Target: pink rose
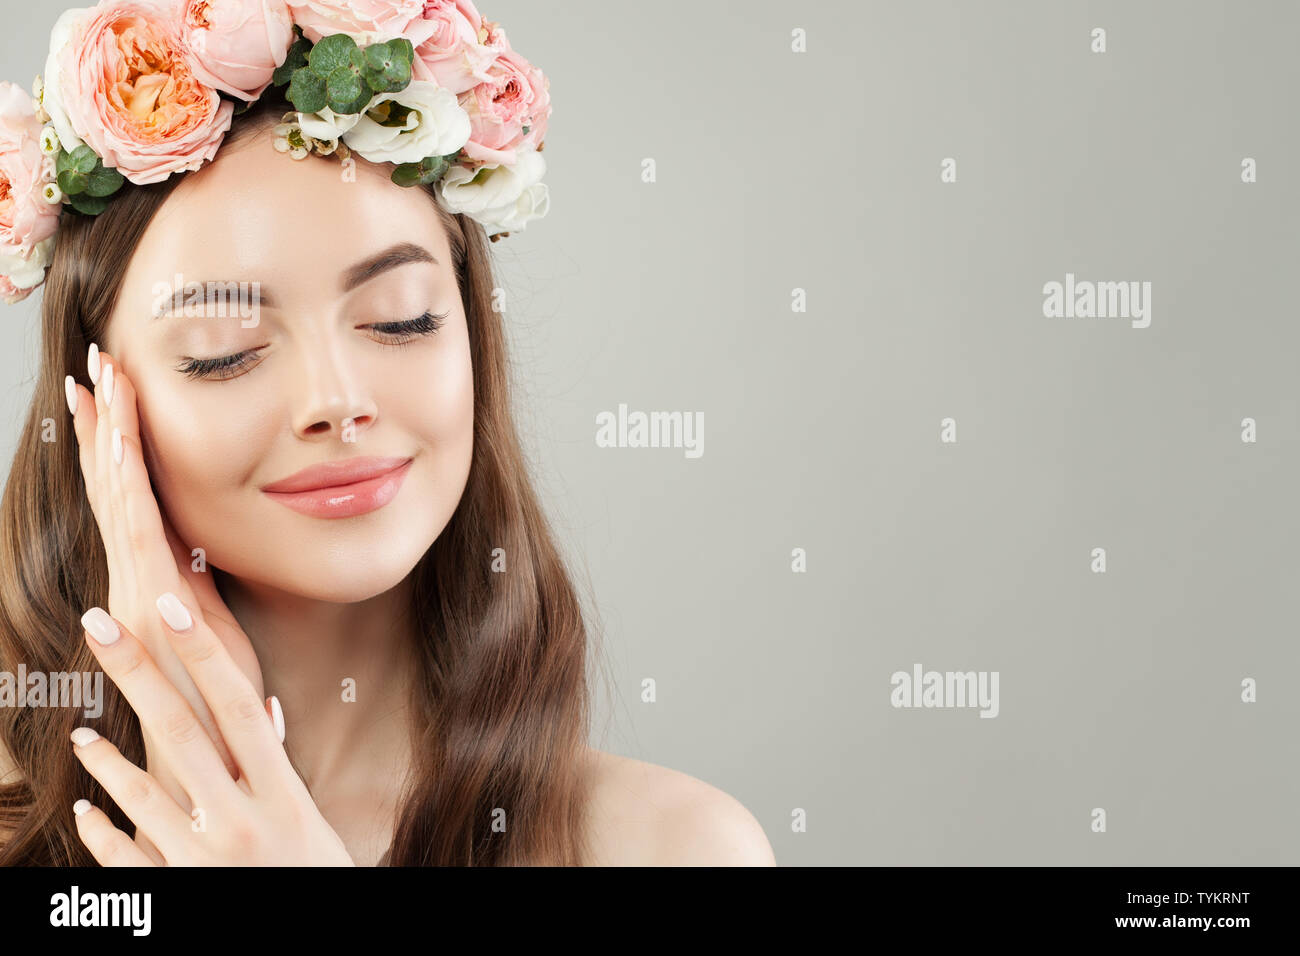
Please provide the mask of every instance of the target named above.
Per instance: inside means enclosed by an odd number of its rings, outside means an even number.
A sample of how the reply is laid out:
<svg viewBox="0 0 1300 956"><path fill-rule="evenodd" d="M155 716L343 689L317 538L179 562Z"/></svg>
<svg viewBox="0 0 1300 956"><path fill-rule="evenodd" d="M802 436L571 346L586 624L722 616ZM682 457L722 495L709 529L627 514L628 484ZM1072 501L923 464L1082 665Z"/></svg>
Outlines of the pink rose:
<svg viewBox="0 0 1300 956"><path fill-rule="evenodd" d="M53 161L40 150L39 139L43 126L35 115L33 99L25 90L10 82L0 82L0 298L11 304L26 298L43 280L63 204L45 202L42 189L53 180Z"/></svg>
<svg viewBox="0 0 1300 956"><path fill-rule="evenodd" d="M489 164L513 165L520 150L536 149L544 137L550 112L549 82L539 69L507 47L499 51L489 70L489 78L460 96L460 103L471 119L471 136L464 148L465 154L474 161Z"/></svg>
<svg viewBox="0 0 1300 956"><path fill-rule="evenodd" d="M339 33L349 34L362 47L404 36L417 45L427 37L421 17L425 0L287 0L294 22L300 26L305 37L315 44L324 36Z"/></svg>
<svg viewBox="0 0 1300 956"><path fill-rule="evenodd" d="M274 70L283 64L293 39L291 15L285 0L185 0L181 18L182 37L191 54L191 64L195 77L203 84L246 101L256 100L271 83Z"/></svg>
<svg viewBox="0 0 1300 956"><path fill-rule="evenodd" d="M413 79L432 81L456 95L470 89L490 78L488 71L499 51L481 43L480 35L484 21L470 0L425 0L423 16L426 29L433 29L428 39L416 46L412 71Z"/></svg>
<svg viewBox="0 0 1300 956"><path fill-rule="evenodd" d="M174 172L195 170L212 160L230 125L234 106L195 76L180 33L179 3L150 0L105 0L87 12L89 16L74 23L68 43L51 59L58 71L57 83L64 112L74 132L110 167L116 167L131 183L147 184L164 180Z"/></svg>
<svg viewBox="0 0 1300 956"><path fill-rule="evenodd" d="M42 188L54 179L52 160L41 151L39 142L43 124L36 118L31 95L16 84L0 81L0 252L28 257L37 242L55 234L62 203L49 203L43 198Z"/></svg>

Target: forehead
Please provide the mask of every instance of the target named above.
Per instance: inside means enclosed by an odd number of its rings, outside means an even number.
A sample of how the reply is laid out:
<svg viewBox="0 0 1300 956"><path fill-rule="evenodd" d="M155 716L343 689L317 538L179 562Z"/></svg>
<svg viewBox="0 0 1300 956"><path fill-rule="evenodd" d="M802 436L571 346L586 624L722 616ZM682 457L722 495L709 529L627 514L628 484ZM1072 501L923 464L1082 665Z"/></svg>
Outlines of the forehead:
<svg viewBox="0 0 1300 956"><path fill-rule="evenodd" d="M350 171L337 156L296 159L272 149L269 129L219 153L216 160L186 177L167 198L149 224L128 267L118 308L138 311L158 282L174 284L178 273L185 281L244 280L274 284L283 298L307 307L337 298L341 274L361 260L402 240L427 247L443 271L450 267L447 235L432 197L423 189L397 186L388 177L392 166L371 164L356 156Z"/></svg>

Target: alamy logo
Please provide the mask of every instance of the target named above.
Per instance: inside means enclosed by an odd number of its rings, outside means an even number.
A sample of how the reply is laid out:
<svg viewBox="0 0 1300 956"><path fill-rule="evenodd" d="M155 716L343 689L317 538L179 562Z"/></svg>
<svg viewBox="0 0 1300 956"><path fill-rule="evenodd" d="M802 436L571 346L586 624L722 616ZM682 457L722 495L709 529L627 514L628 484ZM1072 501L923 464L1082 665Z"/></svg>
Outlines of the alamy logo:
<svg viewBox="0 0 1300 956"><path fill-rule="evenodd" d="M1044 300L1043 315L1050 318L1129 318L1133 328L1147 328L1151 321L1151 281L1109 281L1095 282L1087 280L1076 281L1073 273L1066 273L1066 282L1049 281L1043 287Z"/></svg>
<svg viewBox="0 0 1300 956"><path fill-rule="evenodd" d="M20 662L17 672L0 671L0 707L81 707L86 718L99 718L103 709L103 672L59 672L27 671L24 663Z"/></svg>
<svg viewBox="0 0 1300 956"><path fill-rule="evenodd" d="M998 689L1000 672L954 672L922 671L922 664L914 663L912 672L898 671L891 676L891 705L896 708L924 707L931 708L979 707L981 718L995 718L999 711Z"/></svg>
<svg viewBox="0 0 1300 956"><path fill-rule="evenodd" d="M619 403L617 413L603 410L596 415L597 430L595 440L597 447L665 447L684 448L686 458L699 458L702 454L703 412L647 412L638 411L628 412L626 403Z"/></svg>
<svg viewBox="0 0 1300 956"><path fill-rule="evenodd" d="M151 896L150 892L114 893L80 893L78 885L73 885L68 893L56 893L51 898L50 926L58 927L131 927L135 936L148 936L151 929Z"/></svg>

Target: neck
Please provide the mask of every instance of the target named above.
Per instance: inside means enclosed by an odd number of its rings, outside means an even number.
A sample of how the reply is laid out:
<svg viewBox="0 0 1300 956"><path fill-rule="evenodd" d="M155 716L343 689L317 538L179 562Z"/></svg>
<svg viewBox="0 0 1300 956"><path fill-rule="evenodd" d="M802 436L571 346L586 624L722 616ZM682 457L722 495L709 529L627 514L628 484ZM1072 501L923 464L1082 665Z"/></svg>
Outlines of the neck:
<svg viewBox="0 0 1300 956"><path fill-rule="evenodd" d="M318 804L364 791L374 791L378 781L400 781L410 763L410 692L417 665L417 636L410 614L412 575L390 590L358 603L334 603L306 598L222 574L219 579L223 598L253 645L263 676L266 695L277 695L285 715L287 751Z"/></svg>

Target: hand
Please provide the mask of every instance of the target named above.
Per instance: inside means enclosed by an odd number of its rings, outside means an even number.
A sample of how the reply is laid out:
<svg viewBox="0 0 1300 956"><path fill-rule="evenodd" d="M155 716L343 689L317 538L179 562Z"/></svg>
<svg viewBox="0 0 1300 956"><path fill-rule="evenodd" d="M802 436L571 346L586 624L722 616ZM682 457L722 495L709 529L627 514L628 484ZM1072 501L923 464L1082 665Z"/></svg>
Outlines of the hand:
<svg viewBox="0 0 1300 956"><path fill-rule="evenodd" d="M169 645L153 601L166 590L176 594L185 605L201 609L204 622L213 630L260 696L264 694L262 674L252 645L219 595L211 573L193 571L189 552L159 507L151 488L140 442L136 395L132 384L113 358L92 348L89 363L96 390L94 396L70 380L70 400L87 495L104 543L109 574L108 611L137 634L155 663L188 702L214 744L232 779L240 771L202 695ZM186 799L175 773L160 760L159 741L143 727L147 767L179 803ZM114 449L121 448L121 465L115 461Z"/></svg>
<svg viewBox="0 0 1300 956"><path fill-rule="evenodd" d="M161 671L138 639L99 608L92 608L83 619L87 627L86 641L106 674L114 681L158 744L168 766L173 768L195 810L188 814L148 772L132 764L113 745L86 726L72 732L75 755L160 853L165 866L278 865L354 865L341 839L324 818L291 763L256 690L216 634L204 624L195 607L184 607L191 626L178 632L164 621L163 632L205 700L216 704L215 717L241 772L233 781L190 705ZM102 866L151 866L157 863L101 811L82 799L74 805L79 836Z"/></svg>

